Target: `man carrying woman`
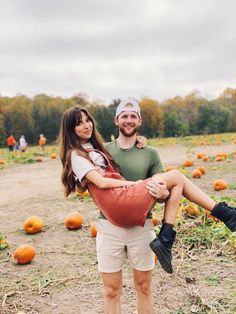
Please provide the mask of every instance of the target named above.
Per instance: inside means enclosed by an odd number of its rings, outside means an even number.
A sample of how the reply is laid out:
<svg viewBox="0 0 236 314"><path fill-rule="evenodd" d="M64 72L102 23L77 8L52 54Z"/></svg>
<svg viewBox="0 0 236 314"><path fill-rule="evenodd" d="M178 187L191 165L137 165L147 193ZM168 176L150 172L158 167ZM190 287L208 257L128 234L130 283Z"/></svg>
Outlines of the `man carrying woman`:
<svg viewBox="0 0 236 314"><path fill-rule="evenodd" d="M171 262L172 258L171 251L175 236L174 225L180 200L183 196L212 212L214 216L224 221L231 231L236 231L236 210L223 203L217 204L182 174L176 170L166 173L162 173L163 169L158 155L155 149L148 147L141 149L135 147L138 127L141 123L140 109L136 101L131 98L120 103L116 111L115 122L119 129L119 138L114 142L107 145L108 152L106 151L94 126L94 122L86 110L76 107L68 110L63 114L61 129L62 145L61 158L63 166L62 182L65 186L66 196L75 190L79 186L82 190L88 187L95 202L101 210L102 215L98 225L97 244L98 269L101 271L104 285L105 313L121 313L120 299L122 287L122 268L127 255L133 267L134 282L137 294L137 306L139 313L152 313L152 297L151 286L152 270L154 266L154 259L153 250L158 257L162 267L168 272L172 272ZM161 200L166 199L163 225L157 238L155 235L151 222L149 213L155 201L154 197ZM119 170L124 177L130 181L127 181L119 174ZM152 179L144 180L151 176Z"/></svg>

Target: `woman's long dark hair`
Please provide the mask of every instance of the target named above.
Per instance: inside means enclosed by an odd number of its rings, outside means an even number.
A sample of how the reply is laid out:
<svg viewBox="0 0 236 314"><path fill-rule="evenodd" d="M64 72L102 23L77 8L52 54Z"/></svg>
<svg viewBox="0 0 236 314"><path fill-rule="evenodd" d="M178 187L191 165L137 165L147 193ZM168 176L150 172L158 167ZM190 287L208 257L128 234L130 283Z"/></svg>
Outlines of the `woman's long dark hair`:
<svg viewBox="0 0 236 314"><path fill-rule="evenodd" d="M81 188L81 185L75 180L75 176L72 169L71 162L71 154L73 150L77 151L79 155L84 157L88 159L92 162L87 151L82 146L78 137L75 133L75 127L81 122L82 118L82 112L86 115L93 125L93 129L90 141L94 148L106 154L107 157L112 164L115 169L118 170L118 167L110 155L105 149L103 144L103 140L101 136L97 130L96 130L94 121L86 109L78 107L72 107L64 112L61 123L60 132L60 143L61 141L60 155L63 168L61 179L63 184L65 188L65 195L67 196L78 188Z"/></svg>

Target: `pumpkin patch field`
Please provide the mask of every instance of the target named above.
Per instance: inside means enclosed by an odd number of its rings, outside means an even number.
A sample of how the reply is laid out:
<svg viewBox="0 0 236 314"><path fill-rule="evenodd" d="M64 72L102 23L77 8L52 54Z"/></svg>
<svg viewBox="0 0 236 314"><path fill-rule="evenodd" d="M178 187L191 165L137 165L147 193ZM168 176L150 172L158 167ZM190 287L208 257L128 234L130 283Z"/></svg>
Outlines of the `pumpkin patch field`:
<svg viewBox="0 0 236 314"><path fill-rule="evenodd" d="M96 249L96 237L99 212L88 193L76 193L68 198L64 197L62 185L60 181L61 167L57 147L52 147L49 153L38 162L36 154L9 156L6 150L0 149L0 187L0 314L18 313L85 314L103 313L102 280L97 270ZM180 204L176 224L177 237L174 245L173 260L174 273L170 275L164 272L157 260L153 275L153 288L154 314L225 313L236 313L236 234L232 234L223 224L199 207L183 198ZM234 142L236 134L177 139L150 140L149 143L157 148L166 171L178 169L203 190L217 201L224 201L236 207L236 146ZM127 261L123 271L122 311L126 314L136 313L136 297L132 277L132 268ZM158 234L163 214L163 204L159 204L154 207L154 229Z"/></svg>

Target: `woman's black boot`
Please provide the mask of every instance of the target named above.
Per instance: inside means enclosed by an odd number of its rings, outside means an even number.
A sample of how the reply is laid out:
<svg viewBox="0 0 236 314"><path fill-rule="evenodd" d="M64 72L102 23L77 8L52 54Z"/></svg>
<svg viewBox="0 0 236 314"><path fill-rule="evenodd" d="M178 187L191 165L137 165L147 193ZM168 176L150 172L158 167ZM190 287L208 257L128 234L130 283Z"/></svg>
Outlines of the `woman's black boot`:
<svg viewBox="0 0 236 314"><path fill-rule="evenodd" d="M162 268L168 273L173 273L172 262L172 247L176 236L176 232L177 231L173 230L173 225L167 223L163 223L159 234L150 244L150 246L152 250L158 258L158 260Z"/></svg>
<svg viewBox="0 0 236 314"><path fill-rule="evenodd" d="M211 212L212 215L220 220L225 223L225 224L232 232L236 231L236 208L231 207L226 204L228 203L222 202L221 202L217 204Z"/></svg>

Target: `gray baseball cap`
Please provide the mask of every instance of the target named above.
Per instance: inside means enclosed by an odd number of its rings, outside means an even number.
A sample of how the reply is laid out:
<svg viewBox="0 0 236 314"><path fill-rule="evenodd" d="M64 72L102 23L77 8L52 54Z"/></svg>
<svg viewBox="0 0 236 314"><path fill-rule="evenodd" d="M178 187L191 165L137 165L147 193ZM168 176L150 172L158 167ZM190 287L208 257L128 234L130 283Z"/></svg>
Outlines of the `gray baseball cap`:
<svg viewBox="0 0 236 314"><path fill-rule="evenodd" d="M127 99L122 100L116 109L116 111L115 118L119 116L123 111L129 111L136 112L141 118L140 108L138 103L135 99L131 98L127 98Z"/></svg>

